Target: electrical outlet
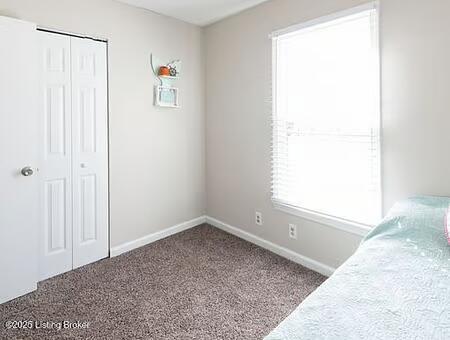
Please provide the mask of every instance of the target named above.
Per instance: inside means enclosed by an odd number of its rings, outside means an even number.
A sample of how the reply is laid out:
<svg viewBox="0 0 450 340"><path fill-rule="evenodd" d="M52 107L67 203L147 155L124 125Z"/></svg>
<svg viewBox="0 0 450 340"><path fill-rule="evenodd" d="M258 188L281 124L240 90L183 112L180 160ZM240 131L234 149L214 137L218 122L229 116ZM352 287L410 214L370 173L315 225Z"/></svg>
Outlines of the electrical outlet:
<svg viewBox="0 0 450 340"><path fill-rule="evenodd" d="M260 212L255 212L255 223L260 226L264 225L263 224L262 213Z"/></svg>
<svg viewBox="0 0 450 340"><path fill-rule="evenodd" d="M289 237L293 239L297 239L297 225L293 224L289 224Z"/></svg>

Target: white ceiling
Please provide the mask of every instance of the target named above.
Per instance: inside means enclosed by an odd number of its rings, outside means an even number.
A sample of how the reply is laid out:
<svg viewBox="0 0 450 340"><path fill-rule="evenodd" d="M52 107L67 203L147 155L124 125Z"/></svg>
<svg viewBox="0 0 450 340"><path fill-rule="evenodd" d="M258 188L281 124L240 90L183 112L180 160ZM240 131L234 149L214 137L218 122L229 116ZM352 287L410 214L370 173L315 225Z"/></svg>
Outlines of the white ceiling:
<svg viewBox="0 0 450 340"><path fill-rule="evenodd" d="M228 16L232 15L263 2L268 0L117 0L137 7L143 8L172 17L194 24L201 26L205 26L220 20Z"/></svg>

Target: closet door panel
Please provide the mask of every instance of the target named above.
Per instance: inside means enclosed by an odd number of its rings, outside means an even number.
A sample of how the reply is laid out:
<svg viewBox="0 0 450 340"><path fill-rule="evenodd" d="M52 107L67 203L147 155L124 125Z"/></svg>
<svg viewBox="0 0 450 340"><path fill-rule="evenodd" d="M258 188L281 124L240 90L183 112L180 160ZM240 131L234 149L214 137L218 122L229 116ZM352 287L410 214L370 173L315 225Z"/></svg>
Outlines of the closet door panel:
<svg viewBox="0 0 450 340"><path fill-rule="evenodd" d="M66 36L44 32L38 32L39 40L39 88L40 94L39 115L42 126L41 148L42 206L42 223L39 241L39 279L43 280L72 269L72 188L71 171L72 167L71 134L71 71L70 38Z"/></svg>
<svg viewBox="0 0 450 340"><path fill-rule="evenodd" d="M106 43L86 39L72 38L72 120L73 184L74 211L73 226L73 266L76 268L109 256L108 213L108 179L107 110L107 80Z"/></svg>

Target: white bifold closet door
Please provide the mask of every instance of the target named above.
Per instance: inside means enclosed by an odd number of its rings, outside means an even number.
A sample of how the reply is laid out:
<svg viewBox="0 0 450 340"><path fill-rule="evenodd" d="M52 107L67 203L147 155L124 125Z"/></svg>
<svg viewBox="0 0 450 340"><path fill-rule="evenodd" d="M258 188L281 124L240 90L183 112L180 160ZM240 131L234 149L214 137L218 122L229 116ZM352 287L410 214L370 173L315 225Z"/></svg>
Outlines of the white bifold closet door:
<svg viewBox="0 0 450 340"><path fill-rule="evenodd" d="M42 135L42 214L42 226L40 236L39 276L42 280L98 260L107 257L109 253L108 218L108 148L107 125L107 84L106 43L93 40L46 32L39 32L40 98L41 120L43 124Z"/></svg>

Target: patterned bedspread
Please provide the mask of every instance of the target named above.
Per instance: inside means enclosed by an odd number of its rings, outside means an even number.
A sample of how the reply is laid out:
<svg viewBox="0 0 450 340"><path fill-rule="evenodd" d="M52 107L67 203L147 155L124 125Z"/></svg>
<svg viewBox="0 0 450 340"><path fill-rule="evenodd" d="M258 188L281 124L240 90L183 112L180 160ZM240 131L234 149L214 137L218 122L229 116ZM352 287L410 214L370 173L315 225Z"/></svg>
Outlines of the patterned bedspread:
<svg viewBox="0 0 450 340"><path fill-rule="evenodd" d="M444 231L444 221L450 202L450 198L432 197L417 197L396 204L387 217L364 239L356 253L313 293L289 316L274 330L264 340L308 340L336 339L349 340L353 339L414 340L450 339L450 247L447 243Z"/></svg>

